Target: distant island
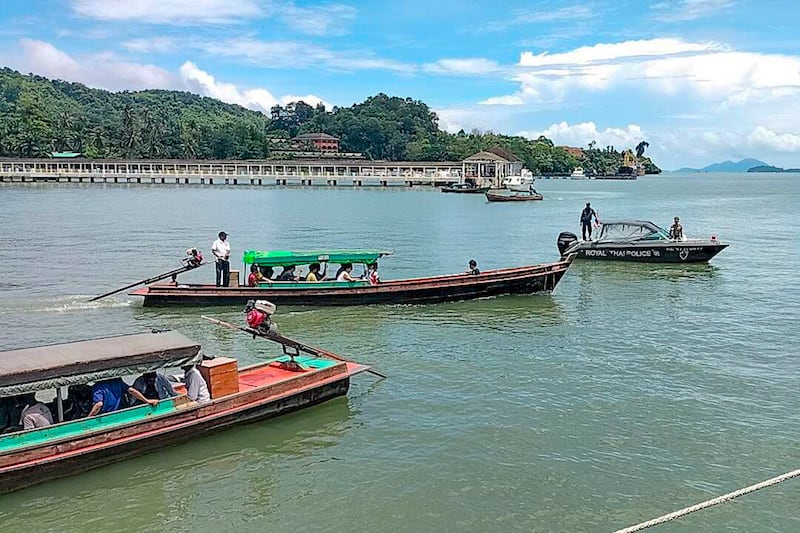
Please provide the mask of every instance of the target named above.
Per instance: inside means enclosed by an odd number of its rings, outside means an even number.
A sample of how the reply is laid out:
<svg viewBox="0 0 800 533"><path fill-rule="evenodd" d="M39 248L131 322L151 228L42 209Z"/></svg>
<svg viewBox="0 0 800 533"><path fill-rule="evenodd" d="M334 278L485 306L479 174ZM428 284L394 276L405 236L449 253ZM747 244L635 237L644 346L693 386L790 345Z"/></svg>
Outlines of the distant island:
<svg viewBox="0 0 800 533"><path fill-rule="evenodd" d="M702 168L689 168L687 167L672 171L678 173L718 172L748 172L755 167L765 167L770 166L766 163L756 159L748 158L735 162L729 160L712 164Z"/></svg>
<svg viewBox="0 0 800 533"><path fill-rule="evenodd" d="M0 72L0 157L83 157L95 159L283 159L295 157L349 157L394 161L459 161L480 151L498 146L519 157L535 175L568 175L577 167L582 167L587 175L615 175L634 151L630 148L619 151L614 146L596 147L594 141L581 148L558 146L544 136L535 139L478 131L448 133L439 128L437 115L423 102L409 98L392 97L381 93L349 107L338 107L328 110L322 105L312 106L300 101L271 108L269 115L188 92L160 90L110 92L75 83L22 74L4 67ZM636 163L645 173L656 174L662 171L643 153L648 143L642 140L636 148ZM313 153L292 154L292 148L301 144ZM334 153L323 148L335 143Z"/></svg>
<svg viewBox="0 0 800 533"><path fill-rule="evenodd" d="M769 165L761 165L750 168L746 172L753 173L800 173L800 168L790 168L786 169Z"/></svg>

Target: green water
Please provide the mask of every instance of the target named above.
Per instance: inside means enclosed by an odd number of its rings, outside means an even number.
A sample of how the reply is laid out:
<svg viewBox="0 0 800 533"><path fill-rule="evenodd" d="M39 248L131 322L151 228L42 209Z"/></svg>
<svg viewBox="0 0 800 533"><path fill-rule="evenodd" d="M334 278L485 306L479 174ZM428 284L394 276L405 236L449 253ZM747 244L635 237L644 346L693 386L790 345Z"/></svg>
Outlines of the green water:
<svg viewBox="0 0 800 533"><path fill-rule="evenodd" d="M798 215L800 184L795 176L702 175L650 177L633 182L537 181L546 201L523 205L487 204L481 196L442 194L432 190L360 190L56 186L0 187L0 225L6 238L0 258L0 345L3 349L170 326L202 341L206 352L254 362L274 353L263 343L199 320L202 313L237 322L243 316L234 308L145 309L133 298L122 295L89 305L86 297L174 267L186 248L200 245L207 255L218 230L228 231L235 255L246 249L390 247L397 253L380 264L384 279L464 270L473 257L483 269L554 260L557 232L576 229L582 204L590 200L602 218L645 218L666 226L678 214L689 236L717 236L733 244L708 265L682 266L575 263L552 296L512 297L438 305L327 309L279 308L276 319L284 333L372 364L391 378L380 382L365 374L355 379L348 397L272 421L244 426L146 456L0 497L0 520L9 531L163 530L184 531L610 531L800 467L800 363L797 350L800 303ZM797 531L800 482L790 481L660 527L664 531ZM191 272L191 281L212 280L213 266Z"/></svg>

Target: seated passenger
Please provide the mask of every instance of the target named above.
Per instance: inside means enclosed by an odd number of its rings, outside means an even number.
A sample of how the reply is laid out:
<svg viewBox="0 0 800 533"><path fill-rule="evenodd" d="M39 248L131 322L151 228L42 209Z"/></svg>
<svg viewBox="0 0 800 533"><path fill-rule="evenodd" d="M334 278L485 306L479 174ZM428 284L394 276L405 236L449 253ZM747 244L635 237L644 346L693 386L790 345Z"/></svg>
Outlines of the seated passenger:
<svg viewBox="0 0 800 533"><path fill-rule="evenodd" d="M309 274L306 276L305 281L312 282L324 281L326 273L327 264L324 271L320 274L320 268L321 268L319 263L313 263L309 265Z"/></svg>
<svg viewBox="0 0 800 533"><path fill-rule="evenodd" d="M50 426L53 424L53 418L50 409L42 403L36 400L34 393L23 396L23 401L24 407L20 415L19 424L26 430Z"/></svg>
<svg viewBox="0 0 800 533"><path fill-rule="evenodd" d="M96 382L92 388L92 398L93 404L88 416L94 416L98 414L112 412L127 407L125 397L126 392L141 402L145 402L154 407L158 404L158 400L146 398L136 389L127 385L120 377Z"/></svg>
<svg viewBox="0 0 800 533"><path fill-rule="evenodd" d="M357 279L351 276L350 272L351 273L353 269L353 265L350 263L342 264L337 274L336 281L357 281Z"/></svg>
<svg viewBox="0 0 800 533"><path fill-rule="evenodd" d="M279 275L277 279L279 281L297 281L298 277L295 273L295 268L297 268L293 265L291 266L284 267L282 271Z"/></svg>
<svg viewBox="0 0 800 533"><path fill-rule="evenodd" d="M268 266L264 267L259 267L259 281L270 281L274 274L273 268Z"/></svg>
<svg viewBox="0 0 800 533"><path fill-rule="evenodd" d="M190 399L199 403L205 403L210 401L210 394L206 382L195 365L188 365L183 367L184 373L184 381L186 390L186 394Z"/></svg>
<svg viewBox="0 0 800 533"><path fill-rule="evenodd" d="M150 399L163 400L177 395L169 381L162 375L155 372L146 372L134 381L133 388L140 392L146 398Z"/></svg>
<svg viewBox="0 0 800 533"><path fill-rule="evenodd" d="M468 270L466 273L470 275L478 275L481 273L478 267L477 262L473 259L469 261L468 266Z"/></svg>
<svg viewBox="0 0 800 533"><path fill-rule="evenodd" d="M73 385L68 388L67 396L64 402L64 420L77 420L86 417L92 408L92 388L86 385Z"/></svg>
<svg viewBox="0 0 800 533"><path fill-rule="evenodd" d="M255 287L258 285L259 279L260 274L257 265L250 265L250 274L248 275L247 284L250 287Z"/></svg>
<svg viewBox="0 0 800 533"><path fill-rule="evenodd" d="M376 262L368 266L368 270L367 277L368 280L371 285L376 285L380 283L380 278L377 271L378 269L378 263Z"/></svg>

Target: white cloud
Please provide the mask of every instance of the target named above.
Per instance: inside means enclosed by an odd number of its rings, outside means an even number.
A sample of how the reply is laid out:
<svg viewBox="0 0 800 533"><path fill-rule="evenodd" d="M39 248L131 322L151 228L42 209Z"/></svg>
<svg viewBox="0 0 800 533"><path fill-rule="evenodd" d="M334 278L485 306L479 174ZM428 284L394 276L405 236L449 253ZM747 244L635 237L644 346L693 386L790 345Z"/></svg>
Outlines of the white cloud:
<svg viewBox="0 0 800 533"><path fill-rule="evenodd" d="M159 53L168 52L176 49L179 44L174 38L168 37L151 37L147 38L139 38L126 41L122 43L123 48L135 53Z"/></svg>
<svg viewBox="0 0 800 533"><path fill-rule="evenodd" d="M107 21L136 21L159 24L190 24L194 23L225 24L245 21L265 15L257 0L73 0L72 5L74 11L83 17Z"/></svg>
<svg viewBox="0 0 800 533"><path fill-rule="evenodd" d="M319 36L334 36L345 35L349 30L348 26L355 18L357 10L350 6L335 3L331 3L307 7L298 7L292 2L280 8L281 19L287 26L305 34Z"/></svg>
<svg viewBox="0 0 800 533"><path fill-rule="evenodd" d="M500 65L495 61L484 58L462 58L460 59L441 59L434 62L423 65L423 71L434 74L451 75L484 75L494 73L501 71Z"/></svg>
<svg viewBox="0 0 800 533"><path fill-rule="evenodd" d="M711 16L717 14L721 11L725 11L734 6L735 0L675 0L656 3L651 7L655 12L655 19L667 22L683 22Z"/></svg>
<svg viewBox="0 0 800 533"><path fill-rule="evenodd" d="M89 86L113 90L134 90L154 88L175 88L179 85L176 76L155 65L129 62L108 53L93 54L74 57L56 48L50 43L29 39L21 39L20 44L21 51L9 57L8 62L14 68L22 72L35 73L46 77L84 83Z"/></svg>
<svg viewBox="0 0 800 533"><path fill-rule="evenodd" d="M523 52L520 57L519 66L524 67L565 66L585 65L615 62L625 60L671 56L690 53L724 50L725 46L712 42L706 42L694 43L672 38L657 38L655 39L628 41L613 43L601 43L590 46L583 46L569 52L554 54L543 53L535 55L531 52Z"/></svg>
<svg viewBox="0 0 800 533"><path fill-rule="evenodd" d="M491 22L483 26L482 30L491 32L505 30L515 26L539 23L564 23L572 25L579 21L587 21L597 16L597 9L591 6L582 4L576 4L555 8L545 9L538 11L533 11L530 9L514 11L511 16L507 16L501 21Z"/></svg>
<svg viewBox="0 0 800 533"><path fill-rule="evenodd" d="M310 105L315 106L320 102L330 109L331 105L314 95L299 96L289 95L281 97L275 97L268 89L261 88L247 89L243 90L233 84L218 81L214 76L198 68L194 63L187 61L180 68L181 79L188 89L204 96L215 98L228 103L237 104L247 108L268 113L272 107L278 104L282 105L301 100Z"/></svg>
<svg viewBox="0 0 800 533"><path fill-rule="evenodd" d="M584 122L571 125L566 122L562 121L540 131L524 131L517 133L522 136L533 139L544 136L552 140L557 144L581 147L585 147L592 141L596 141L598 148L610 145L614 146L618 149L635 146L639 142L645 139L645 133L639 125L632 124L624 128L607 128L599 130L594 122Z"/></svg>
<svg viewBox="0 0 800 533"><path fill-rule="evenodd" d="M204 51L212 55L240 60L266 68L307 68L321 66L336 70L346 71L365 70L386 70L401 73L412 73L416 66L392 60L376 57L366 50L335 50L309 43L290 41L265 41L246 37L219 41L213 41L200 45Z"/></svg>
<svg viewBox="0 0 800 533"><path fill-rule="evenodd" d="M600 43L557 54L522 52L518 66L519 71L512 79L521 84L517 93L487 99L484 103L513 105L548 100L565 100L572 91L604 91L619 87L650 91L657 94L687 93L701 97L714 104L736 105L753 98L772 98L800 91L800 56L743 52L735 51L724 45L712 42L689 42L679 39L664 38L614 43Z"/></svg>
<svg viewBox="0 0 800 533"><path fill-rule="evenodd" d="M788 133L778 133L762 126L758 126L748 135L748 142L755 148L770 150L778 152L800 152L800 134Z"/></svg>

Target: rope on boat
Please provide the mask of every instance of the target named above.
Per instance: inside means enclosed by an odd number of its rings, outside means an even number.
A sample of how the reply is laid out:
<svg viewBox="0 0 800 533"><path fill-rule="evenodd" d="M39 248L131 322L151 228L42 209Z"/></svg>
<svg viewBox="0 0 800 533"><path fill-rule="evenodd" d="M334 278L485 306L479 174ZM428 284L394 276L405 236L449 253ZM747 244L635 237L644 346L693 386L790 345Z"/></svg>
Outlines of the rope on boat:
<svg viewBox="0 0 800 533"><path fill-rule="evenodd" d="M668 514L663 515L654 519L618 530L614 533L631 533L652 527L681 517L686 515L715 505L729 501L749 493L780 483L789 479L800 476L800 469L795 470L761 482L720 496L682 509Z"/></svg>

